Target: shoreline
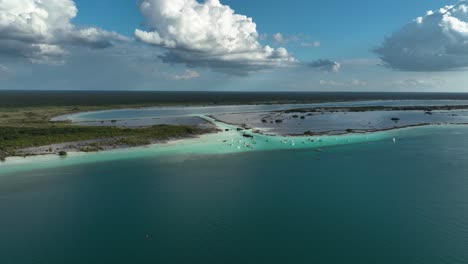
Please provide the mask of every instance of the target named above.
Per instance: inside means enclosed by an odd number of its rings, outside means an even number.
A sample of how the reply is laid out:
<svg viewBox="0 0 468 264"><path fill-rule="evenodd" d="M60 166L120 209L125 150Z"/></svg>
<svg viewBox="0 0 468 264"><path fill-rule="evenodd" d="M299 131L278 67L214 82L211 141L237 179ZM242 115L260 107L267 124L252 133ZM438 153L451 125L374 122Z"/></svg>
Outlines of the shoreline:
<svg viewBox="0 0 468 264"><path fill-rule="evenodd" d="M127 148L106 150L97 152L71 152L65 157L54 155L46 155L23 157L10 157L4 162L0 162L0 175L10 174L19 171L30 171L34 170L99 162L108 162L122 160L157 157L166 158L181 158L202 155L220 155L237 154L249 152L291 150L309 149L322 151L327 148L337 146L380 141L386 141L392 145L392 138L403 138L410 135L424 133L434 128L462 127L463 125L444 124L446 125L432 125L402 128L370 133L358 134L311 136L296 137L282 136L255 135L255 139L258 143L254 145L247 145L252 141L243 137L242 131L233 130L201 135L195 138L175 139L163 143ZM231 142L234 142L234 146L230 146Z"/></svg>
<svg viewBox="0 0 468 264"><path fill-rule="evenodd" d="M468 110L468 105L428 105L422 106L361 106L343 107L339 106L333 107L321 107L301 108L297 108L286 110L277 111L275 112L288 113L316 113L327 112L331 113L340 112L346 112L350 113L355 112L362 112L385 111L424 111L428 112L437 111L447 111Z"/></svg>
<svg viewBox="0 0 468 264"><path fill-rule="evenodd" d="M270 134L267 132L260 130L263 128L255 127L251 127L245 124L239 124L227 122L219 119L211 115L207 116L207 117L211 118L217 122L223 123L243 130L237 130L241 132L243 131L266 136L279 137L306 137L329 136L341 136L353 134L366 134L397 130L412 128L431 126L437 126L450 125L459 126L468 125L468 121L467 123L438 122L434 123L423 123L413 124L395 127L388 128L374 129L352 129L352 131L348 132L340 130L332 130L320 132L315 132L299 134ZM343 132L341 133L332 133L334 132Z"/></svg>
<svg viewBox="0 0 468 264"><path fill-rule="evenodd" d="M170 137L166 139L151 140L147 143L131 144L117 144L103 145L83 151L83 147L97 143L113 141L119 138L102 138L61 143L22 149L18 151L20 155L8 156L4 161L0 161L0 175L17 170L31 170L37 168L46 168L56 166L65 166L90 162L108 161L144 157L152 157L156 155L169 156L174 155L178 156L206 154L223 154L240 153L252 151L262 151L300 149L321 149L327 147L367 142L386 140L390 142L396 137L406 134L406 131L430 131L424 128L466 126L468 123L435 122L431 123L420 123L377 129L349 129L341 134L334 130L299 134L272 134L262 128L244 124L229 123L216 118L214 114L197 114L193 113L189 115L200 118L214 126L211 132L207 130L203 133L184 136ZM354 108L355 112L379 111L386 110L402 111L406 109L413 111L452 110L468 109L468 105L440 105L438 106L383 106L333 107L295 108L264 112L270 114L279 113L299 113L319 112L328 109L331 113L336 111L347 112ZM51 121L66 117L72 126L74 120L69 116L78 116L82 114L92 113L97 111L92 111L53 117ZM161 107L150 107L143 110L157 109ZM126 109L110 109L105 111L117 111ZM187 108L184 106L174 106L174 108ZM63 151L66 155L56 155ZM258 113L264 110L250 112Z"/></svg>
<svg viewBox="0 0 468 264"><path fill-rule="evenodd" d="M83 115L99 113L103 113L123 111L139 110L148 111L162 109L186 109L191 108L196 109L225 107L270 106L276 105L281 107L286 106L292 106L288 109L271 110L268 112L285 113L302 113L299 111L320 112L317 110L329 111L331 112L341 110L349 112L382 111L400 111L398 110L408 111L412 110L423 111L431 109L434 110L468 110L468 105L438 105L398 106L321 106L324 104L336 104L359 103L359 102L366 103L374 102L378 104L384 102L401 102L422 101L413 99L395 99L391 100L383 99L378 100L372 99L356 100L319 101L303 102L279 102L261 103L225 104L196 104L182 105L178 104L156 105L132 105L102 106L96 109L81 111L71 111L51 118L50 122L67 122L74 121L71 117L79 117ZM445 99L443 100L434 100L438 102L456 102L465 100ZM253 110L249 111L242 111L242 113L247 113L262 112L258 110ZM138 118L119 119L122 120L140 120L145 118ZM102 121L100 120L87 120L87 122ZM352 111L354 109L364 109L366 110ZM310 105L310 107L299 107L304 105ZM166 117L179 117L177 115ZM112 119L107 119L103 121L108 121ZM82 122L80 119L76 122Z"/></svg>
<svg viewBox="0 0 468 264"><path fill-rule="evenodd" d="M194 139L207 134L218 133L216 132L210 132L205 134L182 137L175 137L167 139L153 140L148 144L141 144L133 145L123 144L117 145L105 143L111 143L119 138L98 139L69 142L60 143L28 148L20 149L16 151L16 155L7 156L6 159L13 158L23 158L49 155L54 156L60 155L60 152L64 151L67 155L62 156L66 156L71 153L96 153L115 150L130 150L143 147L151 147L152 145L163 144L169 144L173 142L177 142L183 140L187 140ZM94 143L104 143L104 145L99 145L99 147L93 147Z"/></svg>
<svg viewBox="0 0 468 264"><path fill-rule="evenodd" d="M339 137L349 135L365 135L382 132L401 130L409 128L425 127L430 126L454 125L459 126L464 125L468 125L468 123L452 123L448 122L434 123L426 123L412 124L403 126L377 129L350 129L350 131L334 130L319 132L306 132L303 134L273 134L266 131L261 131L262 128L255 127L251 127L245 124L228 123L217 118L212 115L195 115L208 122L214 126L213 131L208 131L205 133L197 135L192 135L155 140L149 138L149 143L145 143L132 145L124 144L114 144L118 138L105 138L66 142L40 146L19 149L12 153L2 150L5 154L9 154L0 161L1 164L14 157L24 158L29 157L53 155L60 155L61 152L65 152L65 156L69 153L97 153L114 150L130 150L142 147L150 147L154 145L167 144L171 142L190 140L204 135L217 134L221 134L227 130L236 132L243 137L247 135L256 136L262 136L275 138L282 137L294 139L301 138L331 136ZM295 113L293 110L283 110L282 113L288 112Z"/></svg>

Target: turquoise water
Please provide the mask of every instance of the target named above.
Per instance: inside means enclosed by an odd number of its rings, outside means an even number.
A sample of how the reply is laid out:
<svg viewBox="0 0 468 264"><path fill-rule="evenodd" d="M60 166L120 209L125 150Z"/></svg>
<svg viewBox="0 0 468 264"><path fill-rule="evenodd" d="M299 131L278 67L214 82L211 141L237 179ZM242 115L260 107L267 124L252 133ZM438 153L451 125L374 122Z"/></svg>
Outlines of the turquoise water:
<svg viewBox="0 0 468 264"><path fill-rule="evenodd" d="M200 116L204 119L212 123L220 129L220 132L204 135L197 138L176 141L137 148L107 151L96 153L70 153L65 157L60 157L57 155L49 155L23 158L19 157L7 158L7 162L0 162L0 175L8 173L66 166L81 164L82 165L99 162L145 158L146 157L159 157L210 154L225 154L234 153L257 152L272 150L312 149L319 150L323 147L352 144L363 142L370 142L380 140L389 140L398 135L416 131L411 129L396 131L389 131L366 134L351 134L340 136L298 137L274 136L261 135L243 131L238 131L236 126L231 125L216 121L211 118L204 116ZM254 138L245 138L244 133L256 136Z"/></svg>
<svg viewBox="0 0 468 264"><path fill-rule="evenodd" d="M207 147L201 138L199 144L184 143L165 151L163 146L122 152L77 155L63 160L48 157L41 162L28 161L17 166L0 166L0 263L270 263L468 263L468 126L436 126L381 133L370 139L356 136L338 139L345 140L340 146L323 145L320 152L315 148L293 146L275 141L271 149L259 147L255 150L232 150L220 137L208 139L213 144ZM391 137L397 137L397 142L393 143ZM331 137L323 140L337 140Z"/></svg>

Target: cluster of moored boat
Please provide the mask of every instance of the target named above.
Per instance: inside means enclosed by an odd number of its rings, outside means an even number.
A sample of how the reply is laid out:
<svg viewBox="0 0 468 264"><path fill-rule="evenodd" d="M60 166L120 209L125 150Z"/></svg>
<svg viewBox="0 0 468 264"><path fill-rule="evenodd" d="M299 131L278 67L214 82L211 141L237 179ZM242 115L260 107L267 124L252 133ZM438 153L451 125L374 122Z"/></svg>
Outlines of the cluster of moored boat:
<svg viewBox="0 0 468 264"><path fill-rule="evenodd" d="M241 140L235 141L234 139L230 139L229 142L229 146L232 147L236 147L237 149L241 149L242 147L246 148L250 148L253 149L253 146L251 145L256 145L256 143L253 139L250 143L246 141ZM223 141L226 142L228 142L228 140Z"/></svg>
<svg viewBox="0 0 468 264"><path fill-rule="evenodd" d="M258 144L257 143L254 135L248 134L244 132L241 136L242 139L237 140L237 139L224 140L223 142L228 144L228 146L232 148L243 149L243 148L254 149L254 145ZM317 142L320 143L324 141L320 138L309 138L306 140L301 141L302 144L313 143ZM293 147L297 145L296 140L297 139L282 139L281 143L289 145ZM392 138L393 143L397 142L396 138ZM347 143L351 143L351 139L347 139L346 141ZM269 139L265 139L265 142L268 143L270 142ZM366 136L366 140L370 139ZM336 141L339 138L335 138Z"/></svg>
<svg viewBox="0 0 468 264"><path fill-rule="evenodd" d="M234 148L241 149L245 148L254 149L254 145L258 144L257 143L254 135L248 134L244 132L242 135L242 139L238 139L232 138L228 140L224 140L223 142L226 143L229 147ZM295 139L287 140L289 139L285 139L280 141L282 142L280 143L287 144L293 147L297 145L296 141ZM309 142L313 143L314 142L323 142L323 140L319 138L318 139L314 138L308 138L308 139L301 142L302 144L306 144ZM265 139L266 144L267 143L271 142L270 141L269 139Z"/></svg>

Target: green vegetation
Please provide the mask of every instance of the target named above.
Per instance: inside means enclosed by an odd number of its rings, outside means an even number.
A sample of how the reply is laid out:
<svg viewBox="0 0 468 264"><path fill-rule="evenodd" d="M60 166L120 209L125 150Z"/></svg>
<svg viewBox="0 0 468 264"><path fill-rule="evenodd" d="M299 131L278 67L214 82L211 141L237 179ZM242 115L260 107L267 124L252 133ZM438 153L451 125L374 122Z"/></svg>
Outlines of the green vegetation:
<svg viewBox="0 0 468 264"><path fill-rule="evenodd" d="M147 106L182 105L236 105L240 104L309 103L366 100L427 100L436 99L441 100L445 99L454 100L468 99L468 93L385 93L377 92L371 93L341 92L337 93L333 92L253 92L177 92L137 91L0 91L0 106L9 107L25 107L64 106L76 105L77 106L95 106L106 107L120 105L132 106L137 105Z"/></svg>
<svg viewBox="0 0 468 264"><path fill-rule="evenodd" d="M55 125L55 126L66 125L66 122L49 122L54 117L67 114L82 112L124 108L129 106L115 105L117 106L55 106L33 107L0 107L0 127L49 127ZM134 107L139 107L135 105Z"/></svg>
<svg viewBox="0 0 468 264"><path fill-rule="evenodd" d="M156 141L166 140L174 138L188 137L210 132L213 130L187 126L178 126L162 125L140 128L107 127L75 126L68 122L51 122L51 118L61 115L79 112L121 108L125 106L117 105L115 106L58 106L36 107L6 107L0 108L0 161L4 161L7 156L15 156L20 149L72 142L94 141L90 143L75 145L77 151L90 152L98 151L114 147L128 147L146 145ZM51 147L47 152L66 156L66 152L60 149L54 151Z"/></svg>
<svg viewBox="0 0 468 264"><path fill-rule="evenodd" d="M90 144L82 149L85 151L95 151L102 150L102 146L110 144L133 146L149 144L153 140L165 140L174 138L198 135L206 131L199 128L186 126L175 126L161 125L144 128L137 128L133 129L116 127L83 127L68 125L70 126L28 127L0 127L0 149L7 155L15 152L17 149L42 146L67 142L72 142L99 139L109 139L109 140L97 143Z"/></svg>

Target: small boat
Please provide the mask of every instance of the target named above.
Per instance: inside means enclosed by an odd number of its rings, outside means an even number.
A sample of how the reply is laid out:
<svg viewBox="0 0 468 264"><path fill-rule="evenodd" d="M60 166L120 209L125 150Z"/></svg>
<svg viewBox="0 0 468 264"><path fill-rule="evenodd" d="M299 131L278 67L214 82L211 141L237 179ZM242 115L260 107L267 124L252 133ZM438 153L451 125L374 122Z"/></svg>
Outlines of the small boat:
<svg viewBox="0 0 468 264"><path fill-rule="evenodd" d="M393 138L393 143L396 143L396 138Z"/></svg>

